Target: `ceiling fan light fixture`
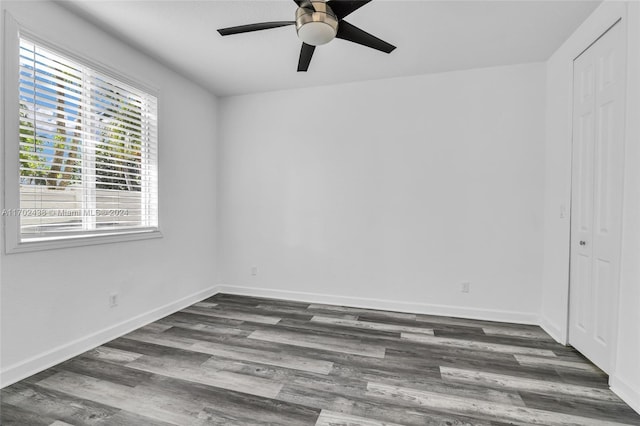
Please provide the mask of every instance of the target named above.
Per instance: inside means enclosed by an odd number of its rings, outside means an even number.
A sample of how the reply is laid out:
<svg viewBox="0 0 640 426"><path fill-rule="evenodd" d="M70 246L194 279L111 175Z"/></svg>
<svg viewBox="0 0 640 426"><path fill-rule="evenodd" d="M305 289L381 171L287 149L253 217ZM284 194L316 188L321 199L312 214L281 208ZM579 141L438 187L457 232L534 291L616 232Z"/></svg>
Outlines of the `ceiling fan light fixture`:
<svg viewBox="0 0 640 426"><path fill-rule="evenodd" d="M312 2L303 7L299 7L296 12L296 28L298 36L304 43L314 46L322 45L328 43L336 37L338 26L338 19L329 6L323 2Z"/></svg>
<svg viewBox="0 0 640 426"><path fill-rule="evenodd" d="M315 46L326 44L335 38L336 32L331 26L321 22L310 22L298 28L298 37L307 44Z"/></svg>

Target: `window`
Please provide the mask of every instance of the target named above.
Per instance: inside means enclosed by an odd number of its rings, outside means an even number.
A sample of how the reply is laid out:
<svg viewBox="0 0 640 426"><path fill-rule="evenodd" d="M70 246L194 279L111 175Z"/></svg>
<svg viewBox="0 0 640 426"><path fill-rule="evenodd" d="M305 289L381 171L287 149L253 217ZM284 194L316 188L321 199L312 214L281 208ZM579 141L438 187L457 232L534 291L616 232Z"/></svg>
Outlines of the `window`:
<svg viewBox="0 0 640 426"><path fill-rule="evenodd" d="M19 83L18 87L19 139L18 157L19 169L17 222L19 243L39 242L136 233L152 233L158 230L157 130L157 101L156 97L104 72L97 70L26 38L19 37Z"/></svg>

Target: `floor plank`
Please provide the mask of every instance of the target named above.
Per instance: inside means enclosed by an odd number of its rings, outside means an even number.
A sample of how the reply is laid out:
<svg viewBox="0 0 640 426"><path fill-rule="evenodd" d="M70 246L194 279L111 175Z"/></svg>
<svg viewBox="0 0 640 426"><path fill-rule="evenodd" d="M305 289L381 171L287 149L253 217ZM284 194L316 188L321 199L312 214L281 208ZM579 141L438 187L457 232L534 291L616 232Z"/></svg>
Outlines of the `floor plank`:
<svg viewBox="0 0 640 426"><path fill-rule="evenodd" d="M317 322L336 326L360 328L385 331L398 332L404 332L421 333L433 335L433 330L428 328L424 328L381 323L360 321L357 320L343 319L321 316L315 316L310 320L313 322Z"/></svg>
<svg viewBox="0 0 640 426"><path fill-rule="evenodd" d="M490 343L479 341L464 339L448 338L436 336L431 336L415 333L402 333L400 337L411 341L433 345L438 345L494 352L513 354L522 354L555 357L555 353L551 350L509 345Z"/></svg>
<svg viewBox="0 0 640 426"><path fill-rule="evenodd" d="M517 377L501 374L490 373L478 371L473 371L447 367L441 367L442 379L460 383L466 383L481 384L488 387L492 387L557 394L573 395L607 401L617 401L620 399L614 394L607 390L576 385Z"/></svg>
<svg viewBox="0 0 640 426"><path fill-rule="evenodd" d="M247 338L289 345L326 350L336 352L340 352L377 358L384 358L385 348L381 346L373 346L360 343L358 340L352 341L343 338L331 337L311 336L307 334L288 331L276 332L268 330L259 330L250 334Z"/></svg>
<svg viewBox="0 0 640 426"><path fill-rule="evenodd" d="M206 363L195 366L182 363L176 363L171 360L165 361L165 360L153 357L144 356L126 365L130 368L133 369L166 376L225 389L232 390L252 395L261 396L268 398L275 398L283 386L281 383L271 381L247 375L228 372L206 367Z"/></svg>
<svg viewBox="0 0 640 426"><path fill-rule="evenodd" d="M623 423L605 421L601 419L596 419L543 410L531 409L481 401L472 399L439 394L433 392L369 382L368 387L369 395L382 399L396 402L401 401L409 406L415 405L453 413L469 414L490 420L503 420L551 426L622 426Z"/></svg>
<svg viewBox="0 0 640 426"><path fill-rule="evenodd" d="M335 412L328 410L322 410L322 411L317 421L315 426L402 426L395 423L391 423L368 419L362 417L343 414L344 413Z"/></svg>

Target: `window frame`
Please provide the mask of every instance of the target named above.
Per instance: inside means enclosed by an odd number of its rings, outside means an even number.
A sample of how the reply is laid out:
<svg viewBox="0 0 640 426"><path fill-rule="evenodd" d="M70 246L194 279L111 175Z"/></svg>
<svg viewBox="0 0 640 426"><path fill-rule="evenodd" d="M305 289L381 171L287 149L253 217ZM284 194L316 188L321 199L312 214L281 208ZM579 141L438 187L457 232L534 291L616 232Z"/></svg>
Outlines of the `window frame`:
<svg viewBox="0 0 640 426"><path fill-rule="evenodd" d="M158 226L154 228L144 228L99 232L94 231L83 234L79 232L72 235L56 237L45 237L41 240L33 241L23 241L20 226L20 217L10 212L20 208L19 143L20 138L19 111L19 57L21 37L72 60L95 71L126 84L155 97L160 105L159 90L130 77L122 72L71 50L58 43L45 40L16 21L10 14L5 12L4 21L4 45L3 52L4 58L3 82L3 101L4 113L2 118L4 126L3 152L4 156L4 211L2 215L5 238L5 250L7 254L42 250L57 249L158 238L162 238L160 214L160 175L157 176L158 208ZM160 134L156 142L157 156L157 167L160 162L159 142ZM160 121L159 107L157 113L158 128Z"/></svg>

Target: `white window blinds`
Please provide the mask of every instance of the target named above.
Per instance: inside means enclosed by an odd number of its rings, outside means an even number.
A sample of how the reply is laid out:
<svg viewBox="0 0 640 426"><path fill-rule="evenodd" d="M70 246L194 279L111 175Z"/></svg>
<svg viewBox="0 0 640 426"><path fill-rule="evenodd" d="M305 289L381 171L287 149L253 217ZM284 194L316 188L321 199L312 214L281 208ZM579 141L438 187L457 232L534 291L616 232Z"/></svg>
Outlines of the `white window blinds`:
<svg viewBox="0 0 640 426"><path fill-rule="evenodd" d="M157 98L105 74L58 54L21 37L20 44L19 97L20 101L19 167L20 235L22 242L121 233L155 231L158 225L157 140Z"/></svg>

